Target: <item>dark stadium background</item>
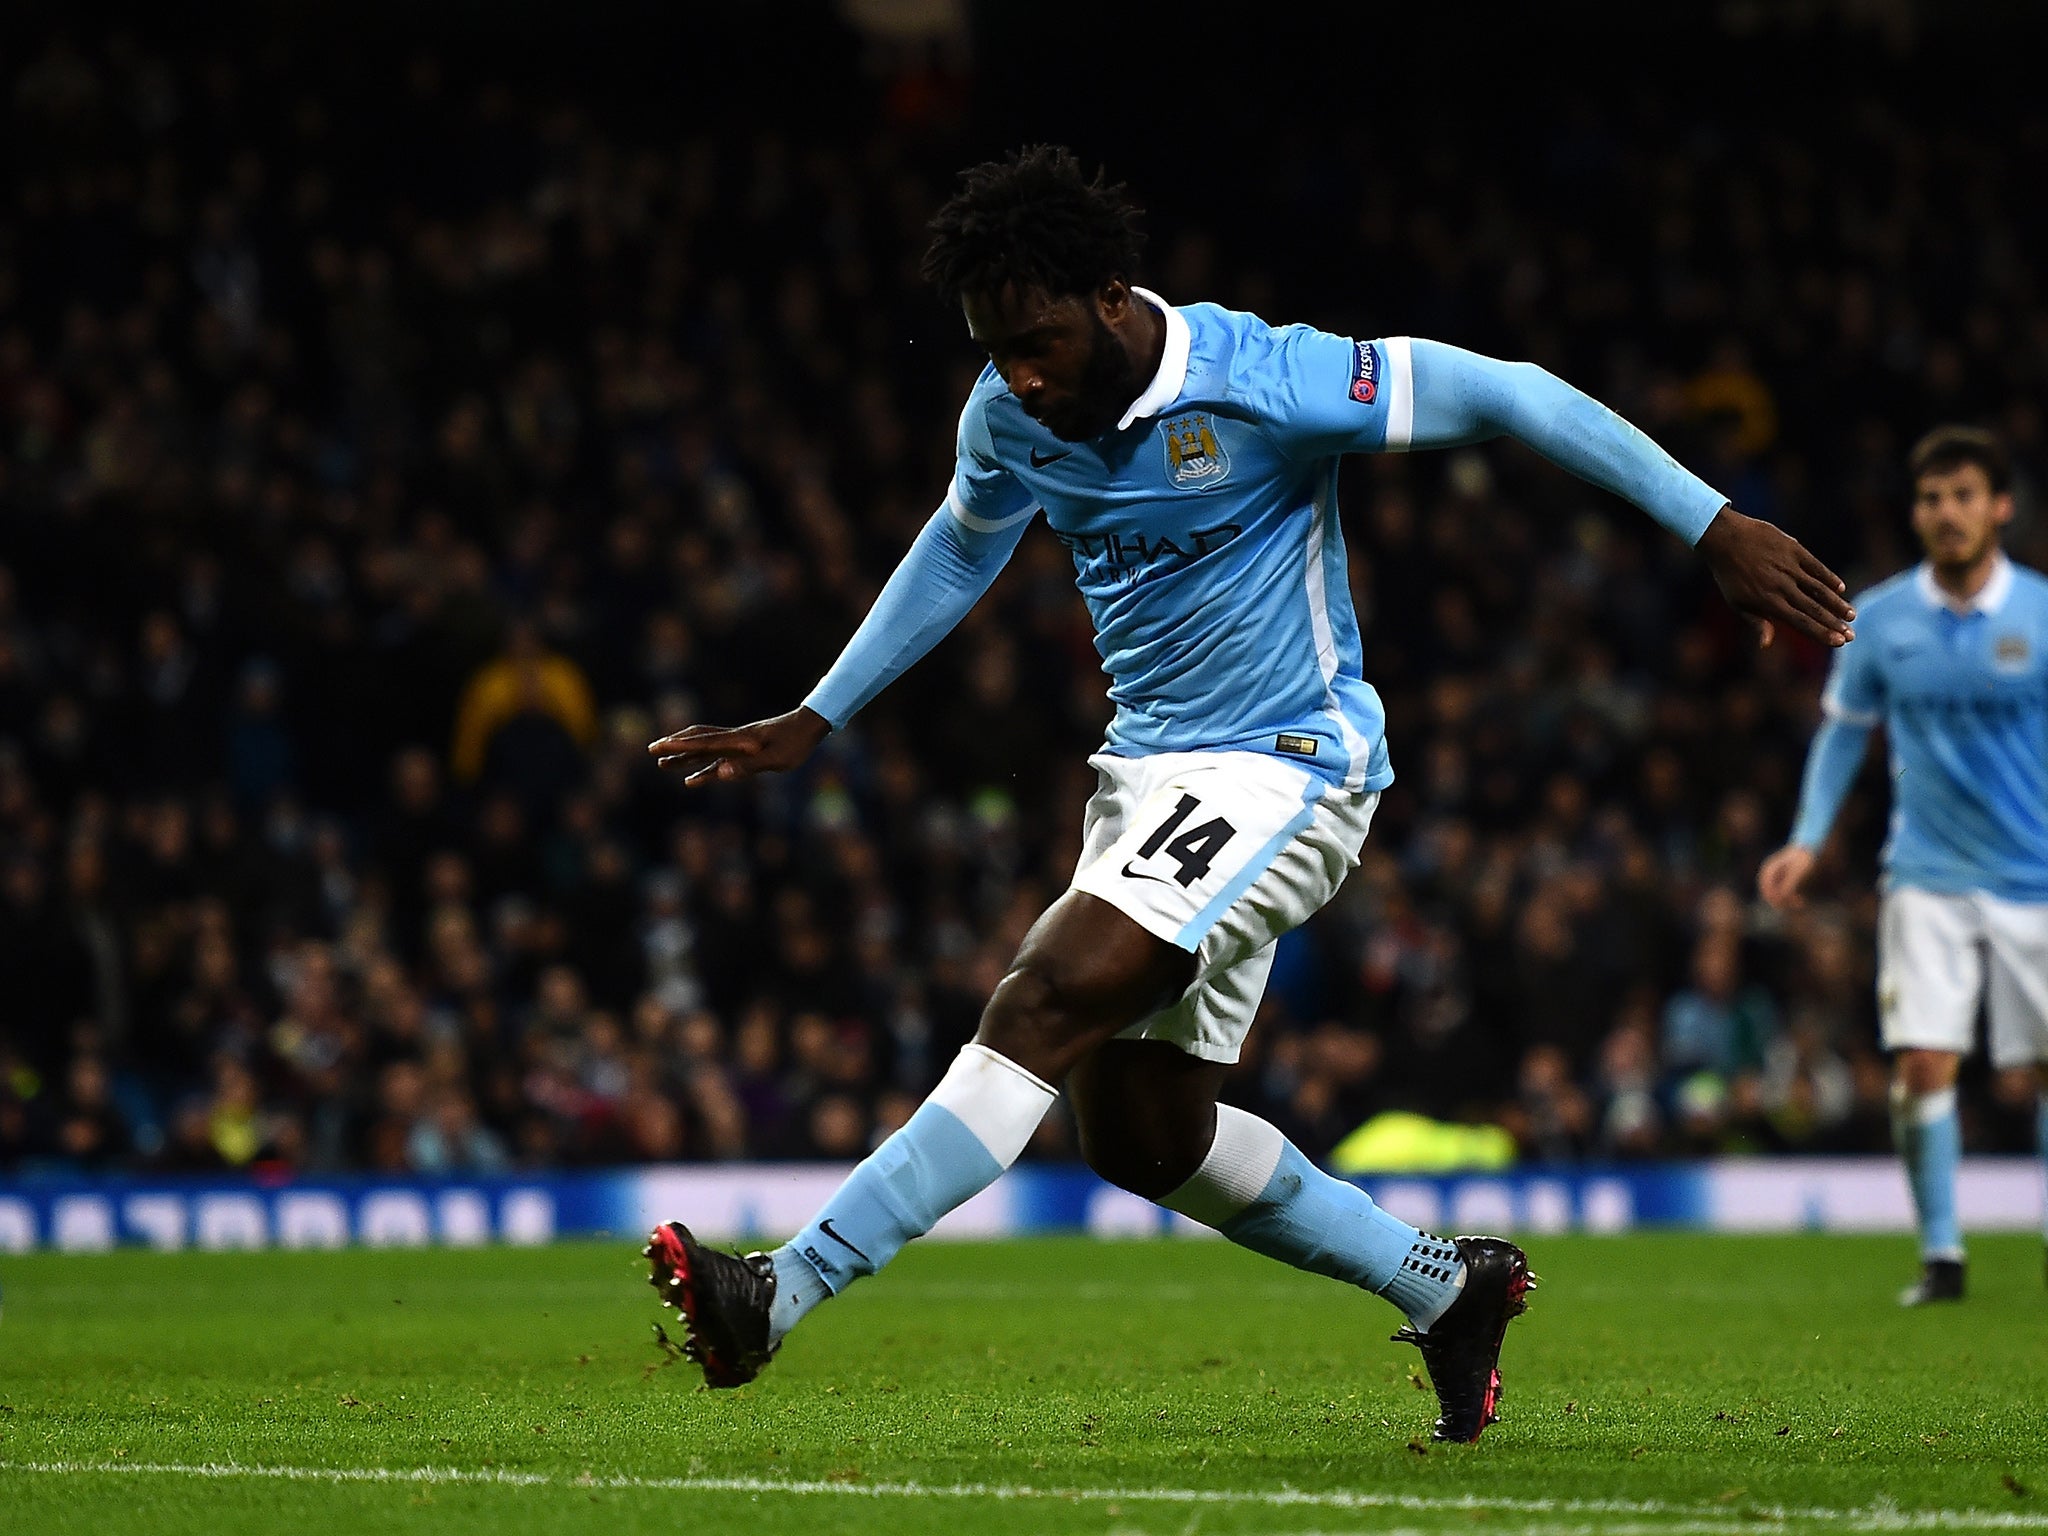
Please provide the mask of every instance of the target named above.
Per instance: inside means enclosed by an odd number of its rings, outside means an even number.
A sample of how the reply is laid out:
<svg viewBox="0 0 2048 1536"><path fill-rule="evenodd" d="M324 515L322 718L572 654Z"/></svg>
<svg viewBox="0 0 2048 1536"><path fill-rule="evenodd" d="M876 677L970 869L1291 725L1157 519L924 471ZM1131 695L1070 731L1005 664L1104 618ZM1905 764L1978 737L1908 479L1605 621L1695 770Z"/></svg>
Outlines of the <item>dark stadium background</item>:
<svg viewBox="0 0 2048 1536"><path fill-rule="evenodd" d="M1105 703L1064 551L1037 534L960 632L796 777L685 796L641 752L659 731L790 708L831 657L946 485L955 415L977 364L960 326L914 280L922 224L960 166L1037 137L1107 163L1153 211L1146 280L1176 301L1211 299L1358 335L1417 333L1547 365L1633 418L1752 513L1777 519L1860 586L1911 563L1903 451L1936 421L1997 426L2021 466L2020 557L2041 563L2048 338L2048 123L2040 16L2025 6L1845 3L1382 9L968 5L945 37L882 39L854 18L946 14L946 6L222 5L201 16L90 6L0 16L0 1169L420 1168L859 1154L906 1116L962 1041L1027 922L1066 883ZM1286 950L1234 1095L1319 1153L1381 1108L1505 1124L1531 1159L1888 1147L1869 973L1882 769L1870 766L1806 913L1778 923L1752 899L1755 866L1785 833L1825 657L1798 641L1756 656L1686 553L1648 522L1511 447L1349 465L1351 568L1399 776L1346 892ZM1973 1148L2026 1148L2026 1097L1978 1076L1966 1102ZM1072 1154L1057 1116L1035 1151Z"/></svg>

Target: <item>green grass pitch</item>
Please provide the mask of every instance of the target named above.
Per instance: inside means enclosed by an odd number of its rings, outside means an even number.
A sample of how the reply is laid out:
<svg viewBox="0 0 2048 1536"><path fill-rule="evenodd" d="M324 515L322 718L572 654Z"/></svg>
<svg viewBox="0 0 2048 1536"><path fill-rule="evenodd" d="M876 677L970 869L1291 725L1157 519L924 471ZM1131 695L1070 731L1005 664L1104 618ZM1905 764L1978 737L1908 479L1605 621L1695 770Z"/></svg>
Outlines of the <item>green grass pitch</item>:
<svg viewBox="0 0 2048 1536"><path fill-rule="evenodd" d="M632 1243L511 1250L14 1258L0 1261L0 1531L30 1533L450 1532L1020 1533L1659 1532L2048 1528L2048 1305L2038 1244L2020 1237L1977 1241L1966 1305L1904 1314L1891 1303L1912 1262L1899 1239L1648 1236L1533 1242L1542 1289L1508 1337L1504 1418L1476 1448L1426 1444L1433 1408L1384 1303L1213 1242L926 1244L813 1317L759 1383L714 1395L652 1342L657 1310Z"/></svg>

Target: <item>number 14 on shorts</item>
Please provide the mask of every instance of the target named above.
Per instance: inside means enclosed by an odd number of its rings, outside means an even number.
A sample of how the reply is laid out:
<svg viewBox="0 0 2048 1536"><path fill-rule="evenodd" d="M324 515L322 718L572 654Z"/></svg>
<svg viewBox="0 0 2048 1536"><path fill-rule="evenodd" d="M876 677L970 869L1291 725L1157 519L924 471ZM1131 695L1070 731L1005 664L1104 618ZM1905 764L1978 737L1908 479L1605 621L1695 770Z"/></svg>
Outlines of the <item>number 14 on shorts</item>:
<svg viewBox="0 0 2048 1536"><path fill-rule="evenodd" d="M1208 753L1126 759L1100 754L1090 760L1101 782L1089 805L1073 889L1108 903L1158 938L1193 952L1220 926L1231 931L1229 947L1251 953L1325 903L1357 858L1377 795L1334 793L1313 774L1257 753Z"/></svg>
<svg viewBox="0 0 2048 1536"><path fill-rule="evenodd" d="M1222 816L1196 821L1201 802L1195 796L1183 793L1170 813L1145 840L1120 872L1127 878L1164 881L1170 879L1187 888L1207 874L1216 857L1236 835L1236 829ZM1151 873L1137 867L1141 861L1170 861L1178 867L1169 874Z"/></svg>

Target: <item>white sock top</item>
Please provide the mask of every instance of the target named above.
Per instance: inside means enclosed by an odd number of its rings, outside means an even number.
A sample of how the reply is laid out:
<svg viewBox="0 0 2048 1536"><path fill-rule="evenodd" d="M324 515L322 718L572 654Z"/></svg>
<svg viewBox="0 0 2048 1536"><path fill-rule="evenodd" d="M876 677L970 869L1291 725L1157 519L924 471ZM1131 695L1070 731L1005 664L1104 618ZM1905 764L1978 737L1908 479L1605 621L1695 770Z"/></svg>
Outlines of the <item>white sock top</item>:
<svg viewBox="0 0 2048 1536"><path fill-rule="evenodd" d="M1279 1163L1286 1144L1281 1132L1263 1119L1231 1106L1218 1104L1215 1137L1203 1163L1186 1182L1158 1202L1207 1226L1217 1227L1249 1206L1265 1189Z"/></svg>
<svg viewBox="0 0 2048 1536"><path fill-rule="evenodd" d="M1056 1097L1056 1090L1016 1063L977 1042L965 1045L927 1101L944 1107L964 1123L1002 1168L1014 1163Z"/></svg>
<svg viewBox="0 0 2048 1536"><path fill-rule="evenodd" d="M1895 1082L1892 1091L1892 1102L1895 1110L1909 1113L1916 1124L1927 1125L1949 1117L1956 1111L1957 1091L1953 1086L1925 1094L1916 1094Z"/></svg>

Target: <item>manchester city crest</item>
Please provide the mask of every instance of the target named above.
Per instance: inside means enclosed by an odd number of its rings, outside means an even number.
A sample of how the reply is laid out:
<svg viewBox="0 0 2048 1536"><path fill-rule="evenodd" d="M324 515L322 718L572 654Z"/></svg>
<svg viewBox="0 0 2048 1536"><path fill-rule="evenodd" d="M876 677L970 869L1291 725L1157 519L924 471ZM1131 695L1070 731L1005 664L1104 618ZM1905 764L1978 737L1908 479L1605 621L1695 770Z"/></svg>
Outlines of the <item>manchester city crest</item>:
<svg viewBox="0 0 2048 1536"><path fill-rule="evenodd" d="M1164 423L1164 440L1168 478L1176 488L1203 490L1222 482L1230 471L1230 458L1220 443L1209 413L1197 412L1167 419Z"/></svg>

